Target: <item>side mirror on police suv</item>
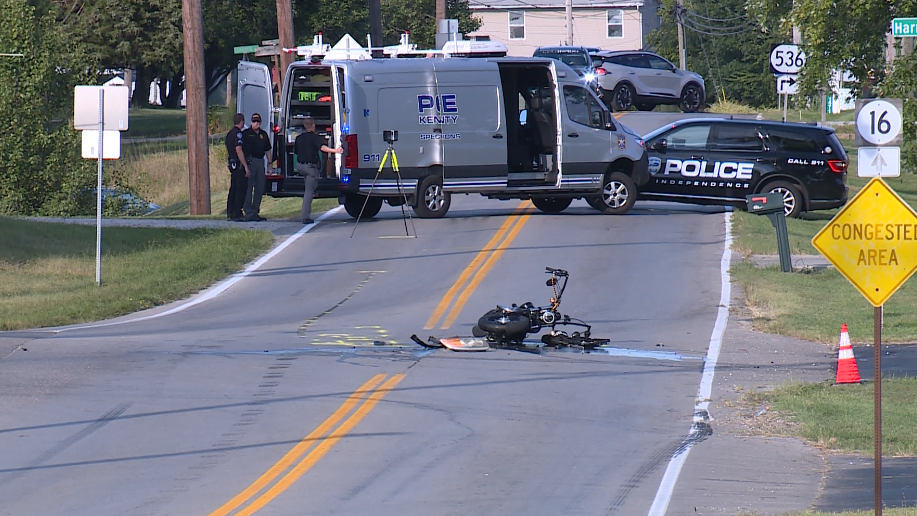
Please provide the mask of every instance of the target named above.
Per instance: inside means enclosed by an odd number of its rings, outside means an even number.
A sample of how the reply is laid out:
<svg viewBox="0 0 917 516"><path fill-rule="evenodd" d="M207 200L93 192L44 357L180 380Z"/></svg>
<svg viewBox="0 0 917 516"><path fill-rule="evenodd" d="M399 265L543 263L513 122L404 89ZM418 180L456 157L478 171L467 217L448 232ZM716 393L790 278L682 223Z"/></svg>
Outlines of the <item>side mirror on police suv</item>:
<svg viewBox="0 0 917 516"><path fill-rule="evenodd" d="M650 146L650 149L661 153L665 153L667 148L667 141L664 139L653 142Z"/></svg>
<svg viewBox="0 0 917 516"><path fill-rule="evenodd" d="M757 194L751 194L746 196L747 206L748 213L763 214L775 213L784 211L784 202L783 195L779 193L761 193Z"/></svg>

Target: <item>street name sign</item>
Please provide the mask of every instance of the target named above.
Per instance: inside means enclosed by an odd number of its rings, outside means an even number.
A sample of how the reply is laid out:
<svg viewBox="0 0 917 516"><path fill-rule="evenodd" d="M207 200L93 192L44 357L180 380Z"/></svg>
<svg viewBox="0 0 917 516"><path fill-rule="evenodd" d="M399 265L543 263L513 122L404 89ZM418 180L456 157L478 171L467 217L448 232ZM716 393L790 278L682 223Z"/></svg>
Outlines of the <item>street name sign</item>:
<svg viewBox="0 0 917 516"><path fill-rule="evenodd" d="M857 174L860 177L900 177L900 147L858 147Z"/></svg>
<svg viewBox="0 0 917 516"><path fill-rule="evenodd" d="M892 37L917 37L917 18L894 18L892 21Z"/></svg>
<svg viewBox="0 0 917 516"><path fill-rule="evenodd" d="M797 75L777 75L777 94L783 94L794 95L798 93L798 84Z"/></svg>
<svg viewBox="0 0 917 516"><path fill-rule="evenodd" d="M255 53L260 47L257 45L248 45L244 46L236 46L233 50L234 54L238 54Z"/></svg>
<svg viewBox="0 0 917 516"><path fill-rule="evenodd" d="M881 178L873 178L812 240L813 246L823 255L876 307L880 307L917 269L917 213L898 196Z"/></svg>
<svg viewBox="0 0 917 516"><path fill-rule="evenodd" d="M797 74L805 64L805 54L799 49L798 45L788 44L782 44L774 47L771 52L770 57L770 63L772 72L782 74Z"/></svg>
<svg viewBox="0 0 917 516"><path fill-rule="evenodd" d="M880 99L868 100L858 99L856 103L855 125L856 129L856 145L861 146L869 145L880 146L891 145L900 146L902 140L901 136L902 122L902 99Z"/></svg>

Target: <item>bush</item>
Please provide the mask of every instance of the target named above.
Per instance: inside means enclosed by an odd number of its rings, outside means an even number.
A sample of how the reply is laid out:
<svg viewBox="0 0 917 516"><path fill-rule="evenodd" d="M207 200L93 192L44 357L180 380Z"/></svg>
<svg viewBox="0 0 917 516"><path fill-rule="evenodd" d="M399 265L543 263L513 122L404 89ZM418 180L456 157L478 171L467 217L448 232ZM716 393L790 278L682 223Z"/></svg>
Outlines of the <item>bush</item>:
<svg viewBox="0 0 917 516"><path fill-rule="evenodd" d="M73 213L78 207L74 194L95 183L94 165L81 157L81 136L69 123L73 110L73 93L75 84L92 84L96 79L85 71L94 69L77 46L64 39L63 32L56 28L53 16L35 17L34 8L25 0L0 0L0 41L4 42L6 52L20 54L25 57L0 58L0 130L4 135L0 144L0 213L27 215L56 215Z"/></svg>

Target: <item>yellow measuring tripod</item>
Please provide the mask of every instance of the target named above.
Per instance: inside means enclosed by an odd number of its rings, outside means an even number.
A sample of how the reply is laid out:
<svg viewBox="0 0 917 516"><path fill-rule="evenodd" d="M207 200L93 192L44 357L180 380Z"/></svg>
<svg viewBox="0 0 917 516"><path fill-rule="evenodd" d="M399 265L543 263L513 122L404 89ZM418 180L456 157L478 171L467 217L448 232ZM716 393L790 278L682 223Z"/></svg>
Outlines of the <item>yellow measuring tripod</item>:
<svg viewBox="0 0 917 516"><path fill-rule="evenodd" d="M378 168L363 206L355 224L351 237L352 237L360 220L378 179L390 157L393 171L395 174L398 191L403 201L401 204L402 216L405 228L405 237L416 238L416 229L409 211L405 210L408 200L401 177L396 153L393 147L393 141L388 141L388 147L381 160ZM413 237L408 230L407 223L408 219L411 219L411 226L413 233Z"/></svg>

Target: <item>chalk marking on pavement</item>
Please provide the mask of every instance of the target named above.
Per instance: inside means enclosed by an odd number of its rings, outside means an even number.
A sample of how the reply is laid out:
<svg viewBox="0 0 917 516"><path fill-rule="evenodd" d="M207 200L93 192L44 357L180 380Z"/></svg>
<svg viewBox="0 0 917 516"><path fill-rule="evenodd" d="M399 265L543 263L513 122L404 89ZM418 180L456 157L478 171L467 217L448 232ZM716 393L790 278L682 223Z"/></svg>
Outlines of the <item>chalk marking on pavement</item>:
<svg viewBox="0 0 917 516"><path fill-rule="evenodd" d="M308 232L323 220L341 211L344 207L340 206L326 212L313 224L306 225L279 245L243 270L234 274L222 282L202 293L191 297L183 303L166 311L137 318L125 320L98 323L83 325L70 326L54 330L60 332L81 329L87 329L105 327L144 321L175 314L216 297L258 269L269 260L281 252L304 234Z"/></svg>
<svg viewBox="0 0 917 516"><path fill-rule="evenodd" d="M670 460L647 516L664 516L670 502L678 477L692 447L697 441L696 436L709 433L708 412L715 370L728 320L731 296L731 285L729 271L731 259L731 220L732 210L727 210L725 214L725 226L724 249L720 264L721 278L721 295L714 327L712 332L695 406L692 425L684 445L679 447L677 452Z"/></svg>

